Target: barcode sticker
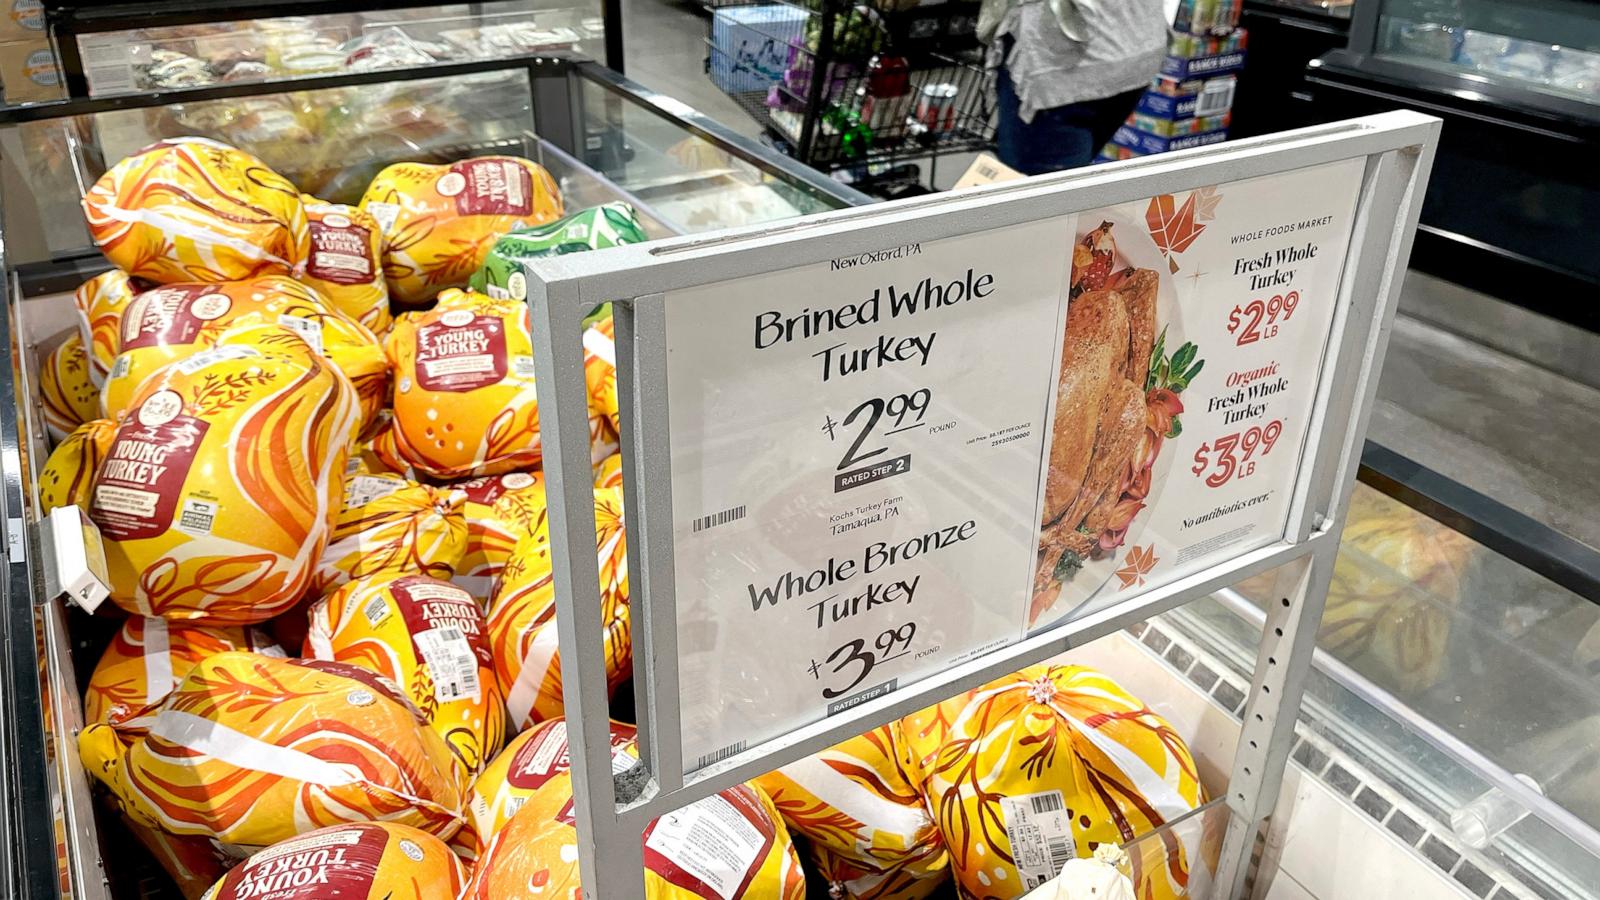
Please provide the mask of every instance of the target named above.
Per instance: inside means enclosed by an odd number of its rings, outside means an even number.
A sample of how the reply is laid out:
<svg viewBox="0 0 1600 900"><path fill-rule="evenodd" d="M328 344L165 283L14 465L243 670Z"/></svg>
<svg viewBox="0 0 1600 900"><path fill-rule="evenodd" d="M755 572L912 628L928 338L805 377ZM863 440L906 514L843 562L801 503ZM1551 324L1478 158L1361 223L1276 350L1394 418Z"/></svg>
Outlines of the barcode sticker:
<svg viewBox="0 0 1600 900"><path fill-rule="evenodd" d="M366 606L363 611L369 625L375 627L389 615L389 607L384 597L380 595L374 597Z"/></svg>
<svg viewBox="0 0 1600 900"><path fill-rule="evenodd" d="M345 492L345 508L360 507L393 494L409 484L403 478L384 476L358 475L347 479Z"/></svg>
<svg viewBox="0 0 1600 900"><path fill-rule="evenodd" d="M480 697L477 659L469 641L459 627L443 627L420 632L414 636L414 642L423 656L435 686L435 697L438 702L443 703L466 699L476 702Z"/></svg>
<svg viewBox="0 0 1600 900"><path fill-rule="evenodd" d="M318 355L324 355L324 348L322 326L319 321L286 314L280 314L278 323L296 332L311 348Z"/></svg>
<svg viewBox="0 0 1600 900"><path fill-rule="evenodd" d="M746 516L747 509L745 505L741 505L720 512L694 519L692 531L696 533L741 519Z"/></svg>
<svg viewBox="0 0 1600 900"><path fill-rule="evenodd" d="M186 375L191 375L200 370L220 361L256 357L261 357L260 353L249 347L234 345L224 345L197 353L176 364L175 368ZM126 357L118 356L119 366Z"/></svg>
<svg viewBox="0 0 1600 900"><path fill-rule="evenodd" d="M1071 823L1060 791L1053 790L1027 795L1000 798L1000 803L1012 855L1026 890L1032 890L1059 874L1065 863L1077 855L1071 831Z"/></svg>

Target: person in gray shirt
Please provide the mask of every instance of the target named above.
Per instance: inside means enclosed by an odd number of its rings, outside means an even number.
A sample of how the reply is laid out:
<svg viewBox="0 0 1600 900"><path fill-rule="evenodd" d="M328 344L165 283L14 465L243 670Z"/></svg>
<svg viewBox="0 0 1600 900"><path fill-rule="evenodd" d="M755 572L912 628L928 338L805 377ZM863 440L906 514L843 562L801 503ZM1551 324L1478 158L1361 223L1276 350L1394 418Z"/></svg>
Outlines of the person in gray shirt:
<svg viewBox="0 0 1600 900"><path fill-rule="evenodd" d="M989 47L988 64L997 70L997 150L1002 162L1028 175L1087 165L1131 111L1158 68L1166 51L1168 23L1161 0L983 0L977 33Z"/></svg>

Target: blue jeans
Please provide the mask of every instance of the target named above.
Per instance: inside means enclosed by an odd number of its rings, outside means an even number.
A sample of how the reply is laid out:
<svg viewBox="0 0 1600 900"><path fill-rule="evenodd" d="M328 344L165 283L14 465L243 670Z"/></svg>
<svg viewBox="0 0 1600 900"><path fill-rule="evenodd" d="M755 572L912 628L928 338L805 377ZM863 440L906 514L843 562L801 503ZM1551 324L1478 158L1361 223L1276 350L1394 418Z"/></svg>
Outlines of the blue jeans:
<svg viewBox="0 0 1600 900"><path fill-rule="evenodd" d="M1020 101L1006 67L1001 65L997 78L998 121L997 126L997 153L1002 163L1028 175L1086 166L1132 111L1142 93L1141 89L1102 99L1080 102L1036 111L1032 122L1024 123L1020 116Z"/></svg>

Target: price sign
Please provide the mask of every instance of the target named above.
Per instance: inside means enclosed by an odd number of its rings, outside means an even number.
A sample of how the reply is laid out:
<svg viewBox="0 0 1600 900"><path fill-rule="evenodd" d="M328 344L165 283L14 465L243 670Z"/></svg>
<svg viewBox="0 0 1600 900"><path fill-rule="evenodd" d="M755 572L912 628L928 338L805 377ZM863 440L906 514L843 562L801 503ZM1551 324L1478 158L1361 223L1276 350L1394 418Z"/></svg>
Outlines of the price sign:
<svg viewBox="0 0 1600 900"><path fill-rule="evenodd" d="M1337 300L1361 172L1360 163L1340 163L1267 178L1214 186L1084 213L1079 216L1066 344L1080 349L1062 361L1061 396L1071 402L1056 407L1029 620L1037 628L1110 604L1281 537ZM1104 370L1106 341L1120 346L1125 326L1129 348L1120 369ZM1086 402L1101 404L1092 434L1078 412Z"/></svg>
<svg viewBox="0 0 1600 900"><path fill-rule="evenodd" d="M1022 606L1036 549L1039 472L1065 302L1072 220L1054 220L929 244L874 249L823 263L666 297L681 686L685 692L684 757L692 769L792 727L795 720L827 716L1022 636Z"/></svg>
<svg viewBox="0 0 1600 900"><path fill-rule="evenodd" d="M1363 164L1358 160L1140 200L1090 212L930 243L868 249L822 262L664 295L683 757L692 771L816 719L833 715L1060 622L1281 539L1334 315Z"/></svg>

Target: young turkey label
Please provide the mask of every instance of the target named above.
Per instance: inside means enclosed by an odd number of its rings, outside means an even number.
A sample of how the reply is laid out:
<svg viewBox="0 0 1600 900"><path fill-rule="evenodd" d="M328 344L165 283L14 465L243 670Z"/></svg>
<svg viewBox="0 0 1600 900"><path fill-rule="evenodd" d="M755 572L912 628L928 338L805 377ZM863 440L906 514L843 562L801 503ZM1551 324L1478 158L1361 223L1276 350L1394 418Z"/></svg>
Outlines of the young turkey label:
<svg viewBox="0 0 1600 900"><path fill-rule="evenodd" d="M334 214L320 220L310 220L311 254L307 262L306 271L311 277L341 285L358 285L370 282L374 279L374 261L371 255L372 232L367 228L352 222L345 216Z"/></svg>
<svg viewBox="0 0 1600 900"><path fill-rule="evenodd" d="M418 327L416 342L416 381L422 389L430 391L465 392L500 382L507 374L506 340L501 320L493 316L473 315L466 311L451 311L442 316L440 321Z"/></svg>
<svg viewBox="0 0 1600 900"><path fill-rule="evenodd" d="M231 298L206 286L186 286L155 289L139 296L124 317L124 331L120 348L124 351L152 346L193 343L196 335L205 323L226 314L231 307Z"/></svg>
<svg viewBox="0 0 1600 900"><path fill-rule="evenodd" d="M481 695L479 667L492 668L492 658L482 630L482 614L470 594L456 586L417 577L406 577L396 581L390 587L406 623L414 648L427 665L435 688L436 700L441 703L464 699L477 702Z"/></svg>
<svg viewBox="0 0 1600 900"><path fill-rule="evenodd" d="M235 900L317 900L343 897L366 898L373 883L388 839L387 832L375 828L348 828L285 842L258 853L229 873L218 895Z"/></svg>
<svg viewBox="0 0 1600 900"><path fill-rule="evenodd" d="M517 161L497 159L476 159L463 161L452 165L449 172L439 179L436 188L440 195L454 198L458 213L462 215L529 215L532 211L533 185L531 173Z"/></svg>
<svg viewBox="0 0 1600 900"><path fill-rule="evenodd" d="M209 427L207 422L181 414L153 424L144 424L144 410L138 419L120 429L98 473L89 514L104 535L115 540L134 540L160 536L173 524L173 513L195 455ZM145 408L159 407L163 392L150 398Z"/></svg>

